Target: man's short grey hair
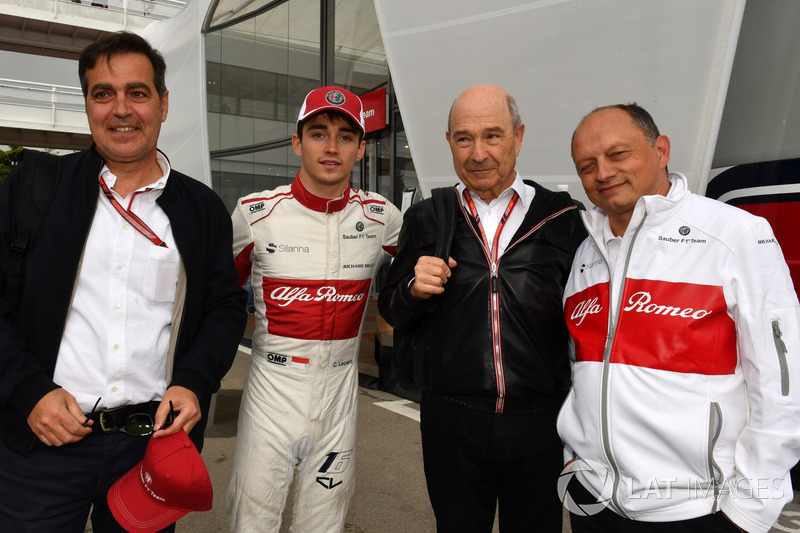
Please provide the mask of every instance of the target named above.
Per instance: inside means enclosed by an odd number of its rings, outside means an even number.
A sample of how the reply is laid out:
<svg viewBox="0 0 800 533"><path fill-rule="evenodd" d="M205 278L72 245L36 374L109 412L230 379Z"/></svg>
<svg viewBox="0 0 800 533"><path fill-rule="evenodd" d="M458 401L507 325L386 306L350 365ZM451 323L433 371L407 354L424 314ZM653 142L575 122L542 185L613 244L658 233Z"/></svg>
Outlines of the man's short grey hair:
<svg viewBox="0 0 800 533"><path fill-rule="evenodd" d="M512 121L513 130L515 133L522 123L521 118L519 112L518 106L514 98L509 94L507 94L507 102L509 110L511 115Z"/></svg>
<svg viewBox="0 0 800 533"><path fill-rule="evenodd" d="M521 126L522 122L519 112L518 106L514 98L509 94L507 94L506 97L508 108L511 116L512 122L513 131L516 132L519 127ZM448 118L447 129L448 133L451 133L451 118L453 106L455 105L455 101L454 101L448 114Z"/></svg>

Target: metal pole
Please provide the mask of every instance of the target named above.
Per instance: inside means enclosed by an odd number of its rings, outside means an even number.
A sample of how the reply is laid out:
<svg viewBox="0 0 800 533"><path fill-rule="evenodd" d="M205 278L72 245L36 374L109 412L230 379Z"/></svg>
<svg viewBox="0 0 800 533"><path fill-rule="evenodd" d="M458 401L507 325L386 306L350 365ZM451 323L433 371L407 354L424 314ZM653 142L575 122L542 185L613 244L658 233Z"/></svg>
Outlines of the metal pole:
<svg viewBox="0 0 800 533"><path fill-rule="evenodd" d="M54 127L56 123L56 93L57 89L54 85L51 89L51 125Z"/></svg>

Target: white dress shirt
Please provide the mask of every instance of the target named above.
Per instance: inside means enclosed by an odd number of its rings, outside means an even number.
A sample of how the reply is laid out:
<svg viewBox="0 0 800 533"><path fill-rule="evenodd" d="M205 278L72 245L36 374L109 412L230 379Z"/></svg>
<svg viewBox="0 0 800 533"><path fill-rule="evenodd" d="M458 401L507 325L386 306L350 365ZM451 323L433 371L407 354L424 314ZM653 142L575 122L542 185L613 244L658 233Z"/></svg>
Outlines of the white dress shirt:
<svg viewBox="0 0 800 533"><path fill-rule="evenodd" d="M500 235L500 239L498 243L498 257L501 257L512 238L521 225L535 194L535 189L531 186L524 183L517 171L514 182L496 198L487 204L476 194L471 191L469 193L472 198L490 248L493 244L497 227L515 191L520 196L517 204L510 214ZM469 212L469 208L463 197L463 192L466 187L462 182L457 187L460 200Z"/></svg>
<svg viewBox="0 0 800 533"><path fill-rule="evenodd" d="M119 204L136 214L166 243L168 247L159 247L131 226L115 209L98 184L98 202L86 243L76 289L57 358L54 381L75 397L84 413L90 411L98 398L102 397L97 409L109 408L161 399L166 388L166 361L169 347L170 331L180 260L167 216L156 203L168 180L170 168L166 158L159 153L156 160L164 174L159 180L130 194L124 199L111 189ZM109 188L113 188L117 178L105 165L100 173Z"/></svg>

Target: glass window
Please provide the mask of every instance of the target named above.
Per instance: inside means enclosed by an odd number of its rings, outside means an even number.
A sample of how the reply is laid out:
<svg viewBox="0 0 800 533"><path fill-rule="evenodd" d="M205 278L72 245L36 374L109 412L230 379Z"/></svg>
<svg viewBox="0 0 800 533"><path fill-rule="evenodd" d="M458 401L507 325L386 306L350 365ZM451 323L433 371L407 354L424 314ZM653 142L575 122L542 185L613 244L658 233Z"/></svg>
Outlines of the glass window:
<svg viewBox="0 0 800 533"><path fill-rule="evenodd" d="M210 120L218 129L210 134L212 150L246 147L286 139L294 132L294 122L303 99L310 90L318 86L320 53L319 1L315 0L293 0L254 17L209 35L206 41L207 57L209 113L221 115Z"/></svg>
<svg viewBox="0 0 800 533"><path fill-rule="evenodd" d="M337 0L335 7L335 24L334 39L335 61L334 84L347 88L358 94L362 94L386 83L389 74L384 47L377 21L373 0Z"/></svg>
<svg viewBox="0 0 800 533"><path fill-rule="evenodd" d="M415 198L421 198L422 194L417 175L410 152L401 116L399 112L393 115L395 130L395 163L394 167L395 177L395 182L393 202L399 207L401 204L403 190L416 189Z"/></svg>
<svg viewBox="0 0 800 533"><path fill-rule="evenodd" d="M213 16L214 23L233 23L228 27L210 30L206 37L208 119L210 148L215 154L212 160L212 184L230 210L241 196L292 182L301 162L294 154L290 144L291 135L296 132L296 117L307 93L320 86L321 64L320 0L288 0L247 19L241 19L246 13L253 14L269 3L265 0L255 0L239 13L221 13L222 6L232 6L222 0ZM334 5L335 15L332 20L334 69L330 82L362 94L387 85L389 73L373 0L337 0ZM393 153L391 130L387 128L370 134L368 159L354 168L351 179L354 186L375 190L388 198L398 195L391 168ZM225 155L233 151L240 155Z"/></svg>
<svg viewBox="0 0 800 533"><path fill-rule="evenodd" d="M231 213L239 198L255 192L274 189L279 186L291 183L299 169L300 160L289 146L240 155L215 158L211 160L212 172L212 180L215 190L222 199Z"/></svg>

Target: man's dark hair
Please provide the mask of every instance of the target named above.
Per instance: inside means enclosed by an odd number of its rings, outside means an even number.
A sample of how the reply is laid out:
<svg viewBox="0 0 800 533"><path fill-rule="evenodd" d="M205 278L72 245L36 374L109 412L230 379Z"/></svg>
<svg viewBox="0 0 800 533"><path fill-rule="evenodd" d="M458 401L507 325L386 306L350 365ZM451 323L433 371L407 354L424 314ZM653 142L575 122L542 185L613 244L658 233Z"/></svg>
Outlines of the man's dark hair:
<svg viewBox="0 0 800 533"><path fill-rule="evenodd" d="M637 127L642 130L651 146L655 145L655 141L660 135L659 130L650 114L644 109L634 102L627 104L617 104L598 107L593 110L584 117L579 124L579 127L585 120L585 119L600 111L610 109L619 109L625 111L631 118Z"/></svg>
<svg viewBox="0 0 800 533"><path fill-rule="evenodd" d="M608 109L619 109L627 113L631 118L636 126L644 133L646 138L651 146L655 146L656 139L661 135L653 117L643 108L634 102L627 104L617 104L598 107L583 117L580 123L573 132L572 139L570 146L574 146L574 140L575 134L582 123L596 112ZM669 172L668 167L665 167L665 172Z"/></svg>
<svg viewBox="0 0 800 533"><path fill-rule="evenodd" d="M644 133L650 144L654 145L656 140L660 135L659 130L650 114L644 109L634 102L627 104L619 104L608 107L615 107L624 111L627 112L634 122Z"/></svg>
<svg viewBox="0 0 800 533"><path fill-rule="evenodd" d="M320 115L325 116L328 120L333 121L334 118L340 118L346 121L351 128L357 133L359 143L363 140L365 135L358 124L350 116L345 113L331 110L324 110L308 117L302 121L298 122L296 132L300 140L302 140L302 131L305 124L310 120Z"/></svg>
<svg viewBox="0 0 800 533"><path fill-rule="evenodd" d="M142 37L132 32L120 31L101 38L84 48L79 57L78 69L81 86L84 97L88 96L88 80L87 71L95 66L98 60L104 60L109 64L112 57L123 54L132 53L144 54L151 62L154 73L154 85L161 100L167 92L165 80L166 64L163 56Z"/></svg>

